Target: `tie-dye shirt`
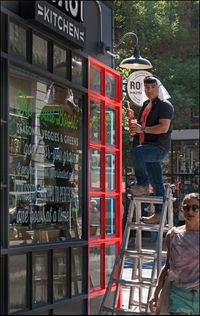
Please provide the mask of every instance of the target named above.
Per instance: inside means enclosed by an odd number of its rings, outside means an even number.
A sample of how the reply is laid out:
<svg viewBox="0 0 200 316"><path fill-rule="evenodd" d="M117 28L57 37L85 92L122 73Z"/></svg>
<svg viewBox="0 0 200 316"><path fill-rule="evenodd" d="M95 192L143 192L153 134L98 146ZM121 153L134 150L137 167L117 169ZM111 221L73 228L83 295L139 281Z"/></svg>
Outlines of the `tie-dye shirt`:
<svg viewBox="0 0 200 316"><path fill-rule="evenodd" d="M173 227L171 231L170 248L170 257L169 261L170 265L169 272L169 277L170 281L173 281L173 285L177 287L185 288L190 289L195 289L199 288L199 276L200 278L199 271L199 231L184 231L179 228L181 227Z"/></svg>

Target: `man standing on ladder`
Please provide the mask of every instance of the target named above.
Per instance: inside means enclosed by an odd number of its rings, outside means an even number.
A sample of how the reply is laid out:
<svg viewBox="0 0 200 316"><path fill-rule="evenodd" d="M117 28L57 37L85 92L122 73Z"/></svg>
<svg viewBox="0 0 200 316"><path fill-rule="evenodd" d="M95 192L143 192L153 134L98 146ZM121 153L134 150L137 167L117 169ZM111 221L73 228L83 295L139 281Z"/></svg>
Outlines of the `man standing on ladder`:
<svg viewBox="0 0 200 316"><path fill-rule="evenodd" d="M172 105L168 100L170 96L158 78L154 76L148 76L144 78L144 87L145 93L148 99L144 102L139 114L137 121L131 120L134 116L134 112L131 108L127 109L127 116L129 119L130 134L135 134L133 144L133 159L136 178L138 182L129 188L132 194L137 196L144 195L148 195L149 184L152 184L154 195L161 196L165 199L165 190L163 180L163 174L161 165L161 161L166 158L170 148L172 127L172 120L174 109ZM162 209L162 205L155 205L155 214L148 217L142 217L142 221L147 224L158 224L160 221L160 214Z"/></svg>

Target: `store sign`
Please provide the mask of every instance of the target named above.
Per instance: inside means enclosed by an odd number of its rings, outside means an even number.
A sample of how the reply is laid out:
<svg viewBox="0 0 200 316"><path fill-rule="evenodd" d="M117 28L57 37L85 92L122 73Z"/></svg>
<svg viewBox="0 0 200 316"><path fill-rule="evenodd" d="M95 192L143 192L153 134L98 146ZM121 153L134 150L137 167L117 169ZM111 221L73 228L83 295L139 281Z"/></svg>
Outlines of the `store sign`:
<svg viewBox="0 0 200 316"><path fill-rule="evenodd" d="M41 24L64 37L78 46L83 47L85 43L85 28L79 23L74 19L70 17L65 13L58 9L56 7L45 1L22 1L21 6L21 11L22 17L28 19L32 19L36 22ZM68 1L68 6L66 6L66 10L75 18L81 17L83 20L82 14L82 10L78 10L78 7L72 5L72 1Z"/></svg>
<svg viewBox="0 0 200 316"><path fill-rule="evenodd" d="M136 105L141 106L143 105L143 103L147 98L144 91L143 81L146 76L150 76L153 75L149 72L145 71L135 71L128 77L127 82L127 93L129 97Z"/></svg>
<svg viewBox="0 0 200 316"><path fill-rule="evenodd" d="M57 0L47 0L49 3L56 7L64 13L68 15L72 18L79 22L83 22L84 18L83 17L83 0L67 0L63 1Z"/></svg>

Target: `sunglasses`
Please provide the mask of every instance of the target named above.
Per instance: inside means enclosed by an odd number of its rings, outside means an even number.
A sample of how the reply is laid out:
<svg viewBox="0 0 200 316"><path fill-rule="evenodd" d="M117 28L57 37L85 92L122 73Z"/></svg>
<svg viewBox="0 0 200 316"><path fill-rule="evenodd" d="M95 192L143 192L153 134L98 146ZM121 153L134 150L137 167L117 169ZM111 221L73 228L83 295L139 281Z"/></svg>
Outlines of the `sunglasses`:
<svg viewBox="0 0 200 316"><path fill-rule="evenodd" d="M193 212L198 212L199 210L199 206L197 205L190 205L184 204L182 207L184 211L189 211L191 208Z"/></svg>

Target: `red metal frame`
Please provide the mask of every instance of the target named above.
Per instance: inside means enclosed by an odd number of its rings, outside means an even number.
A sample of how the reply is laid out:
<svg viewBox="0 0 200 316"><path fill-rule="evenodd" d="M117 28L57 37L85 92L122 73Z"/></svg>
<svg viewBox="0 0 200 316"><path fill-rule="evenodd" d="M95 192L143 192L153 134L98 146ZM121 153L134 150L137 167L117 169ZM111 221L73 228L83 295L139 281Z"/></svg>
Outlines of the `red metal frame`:
<svg viewBox="0 0 200 316"><path fill-rule="evenodd" d="M106 286L105 281L105 248L107 244L116 244L116 254L118 253L122 238L122 103L121 99L122 85L122 81L121 74L111 68L89 56L88 61L88 124L90 124L90 104L91 100L101 102L102 106L101 119L101 129L102 133L101 142L90 141L90 127L88 127L88 183L88 239L88 259L90 252L90 248L98 245L101 249L101 281L102 279L101 287L93 289L89 289L89 298L95 297L104 294ZM91 195L101 197L102 204L101 205L101 236L90 236L90 224L89 204ZM100 190L90 188L90 178L89 174L90 170L90 149L98 149L102 151L101 170L101 181L102 185ZM106 197L111 197L116 198L116 231L115 235L109 236L105 234L106 206ZM106 107L108 106L116 111L116 146L110 146L106 144ZM112 191L106 190L106 152L115 153L116 171L116 189ZM91 80L90 75L90 71L91 67L97 68L102 74L102 79L101 83L102 89L101 93L99 93L90 89L90 84ZM106 78L106 74L112 75L116 80L116 99L109 98L105 94ZM90 266L89 264L88 283L90 286Z"/></svg>

